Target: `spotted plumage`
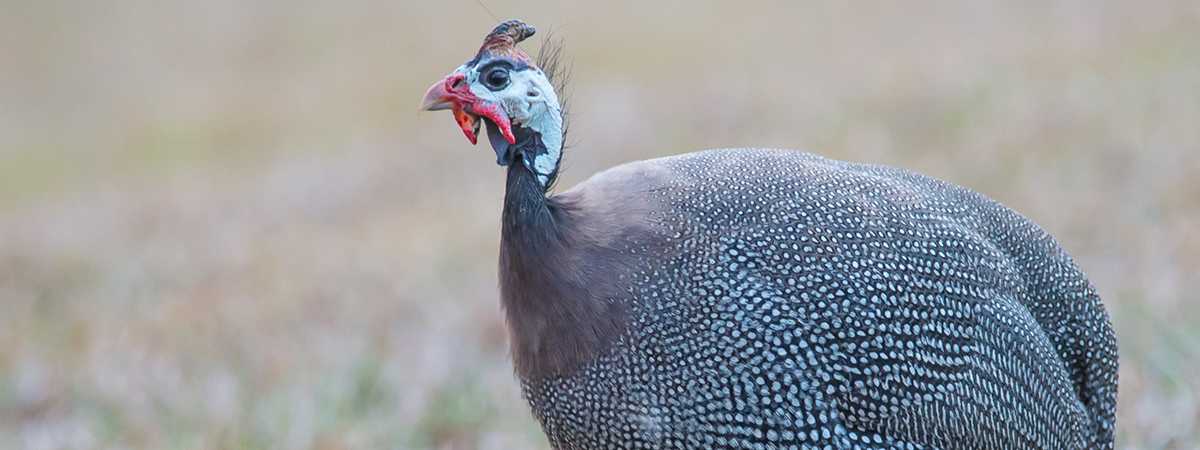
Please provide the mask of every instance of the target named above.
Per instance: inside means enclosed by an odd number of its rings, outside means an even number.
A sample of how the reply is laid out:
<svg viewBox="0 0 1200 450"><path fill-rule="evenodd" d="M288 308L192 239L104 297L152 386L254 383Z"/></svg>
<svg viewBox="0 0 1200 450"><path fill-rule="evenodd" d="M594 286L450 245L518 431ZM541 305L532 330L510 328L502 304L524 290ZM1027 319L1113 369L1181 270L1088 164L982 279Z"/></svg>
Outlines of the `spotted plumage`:
<svg viewBox="0 0 1200 450"><path fill-rule="evenodd" d="M562 137L529 111L558 111L562 109L524 104L505 107L512 126L507 134L494 124L491 100L472 96L451 77L474 77L479 55L426 94L425 107L455 102L460 124L486 121L491 141L508 170L501 241L501 299L508 320L514 365L534 415L555 449L1077 449L1112 448L1116 394L1117 343L1101 301L1077 265L1047 233L1023 216L974 191L900 169L836 161L801 152L763 149L713 150L627 164L605 171L559 195L546 196L558 168L537 163ZM507 77L544 77L536 85L549 85L540 69L510 72Z"/></svg>
<svg viewBox="0 0 1200 450"><path fill-rule="evenodd" d="M840 162L786 150L732 149L709 151L631 164L607 171L555 198L567 206L607 184L636 185L658 208L641 219L653 232L651 242L615 240L609 250L629 257L631 268L620 276L625 293L610 300L629 304L630 320L623 335L606 354L573 373L524 380L523 387L555 448L822 448L1096 448L1111 445L1115 387L1115 340L1099 299L1076 265L1046 233L1019 214L967 189L895 168Z"/></svg>

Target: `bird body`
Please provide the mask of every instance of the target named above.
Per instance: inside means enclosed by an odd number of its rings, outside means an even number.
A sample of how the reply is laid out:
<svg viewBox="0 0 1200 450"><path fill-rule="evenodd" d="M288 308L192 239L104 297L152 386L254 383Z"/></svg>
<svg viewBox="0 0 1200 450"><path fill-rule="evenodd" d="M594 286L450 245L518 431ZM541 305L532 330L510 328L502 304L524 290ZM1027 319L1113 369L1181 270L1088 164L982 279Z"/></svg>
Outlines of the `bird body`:
<svg viewBox="0 0 1200 450"><path fill-rule="evenodd" d="M613 168L549 200L563 214L574 215L562 225L603 224L564 258L583 264L550 264L545 270L579 277L595 296L573 295L568 301L595 302L590 310L619 312L618 324L591 322L612 319L612 314L584 315L541 337L541 346L516 333L514 346L532 346L517 362L526 395L555 448L779 448L830 443L837 448L900 448L917 443L926 448L1095 448L1089 437L1107 432L1092 426L1110 420L1115 392L1099 389L1089 399L1076 396L1076 386L1116 355L1073 351L1075 341L1111 344L1111 335L1090 327L1108 322L1100 301L1076 265L1046 233L1019 214L973 191L900 169L842 162L788 150L726 149L639 162ZM604 347L585 352L557 337L581 329L609 329ZM504 280L505 306L527 300L520 280ZM624 254L620 266L607 262Z"/></svg>
<svg viewBox="0 0 1200 450"><path fill-rule="evenodd" d="M1082 272L1051 236L1025 217L969 189L893 167L835 161L803 152L763 149L712 150L626 164L600 173L560 195L547 196L561 157L562 136L530 110L561 114L561 109L529 105L545 97L546 75L511 49L533 30L519 22L506 22L492 32L477 56L426 94L425 109L450 108L471 140L483 121L500 162L508 167L500 255L501 301L508 321L514 366L534 415L555 449L762 448L1082 449L1112 447L1116 394L1116 342L1103 304ZM494 75L499 59L509 73Z"/></svg>

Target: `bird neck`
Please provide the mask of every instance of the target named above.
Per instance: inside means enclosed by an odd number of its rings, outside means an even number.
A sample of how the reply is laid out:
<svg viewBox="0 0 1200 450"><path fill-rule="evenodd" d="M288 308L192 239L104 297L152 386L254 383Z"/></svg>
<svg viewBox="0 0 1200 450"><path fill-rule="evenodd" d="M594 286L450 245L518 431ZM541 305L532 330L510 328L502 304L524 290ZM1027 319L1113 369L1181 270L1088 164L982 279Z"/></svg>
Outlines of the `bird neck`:
<svg viewBox="0 0 1200 450"><path fill-rule="evenodd" d="M573 371L601 354L617 337L621 315L598 287L605 281L590 279L588 268L596 259L583 256L586 246L578 242L580 234L579 212L573 204L546 196L546 189L536 174L524 163L509 164L502 222L500 256L500 280L501 302L507 318L513 362L519 374L527 380Z"/></svg>
<svg viewBox="0 0 1200 450"><path fill-rule="evenodd" d="M559 227L554 210L558 208L546 197L547 187L541 181L538 174L533 172L529 166L518 161L508 165L505 197L502 218L502 238L518 248L531 253L555 248L560 242L558 234Z"/></svg>
<svg viewBox="0 0 1200 450"><path fill-rule="evenodd" d="M522 122L513 121L511 125L511 134L513 141L509 142L506 136L492 120L485 121L489 140L497 155L497 163L504 166L524 165L533 176L533 180L541 187L543 197L557 177L562 153L562 138L563 134L561 110L548 111Z"/></svg>
<svg viewBox="0 0 1200 450"><path fill-rule="evenodd" d="M557 161L561 148L556 148L553 153L548 149L541 133L532 128L514 124L512 131L516 139L511 145L496 142L498 134L493 132L489 122L489 136L497 150L500 162L508 168L506 186L502 230L506 238L519 239L512 243L527 251L538 251L552 248L556 245L558 228L553 211L556 207L546 196L549 187L557 175ZM552 155L556 159L552 167L539 170L537 160Z"/></svg>

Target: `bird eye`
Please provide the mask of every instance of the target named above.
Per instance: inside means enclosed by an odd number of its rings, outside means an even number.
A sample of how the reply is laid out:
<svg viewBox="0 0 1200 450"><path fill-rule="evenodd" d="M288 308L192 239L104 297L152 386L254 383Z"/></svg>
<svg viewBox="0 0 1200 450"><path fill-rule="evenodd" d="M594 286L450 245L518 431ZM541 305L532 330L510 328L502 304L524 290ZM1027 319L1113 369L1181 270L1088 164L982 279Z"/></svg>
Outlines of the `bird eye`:
<svg viewBox="0 0 1200 450"><path fill-rule="evenodd" d="M485 73L482 79L486 87L493 91L497 91L506 87L510 80L509 74L507 68L496 68Z"/></svg>

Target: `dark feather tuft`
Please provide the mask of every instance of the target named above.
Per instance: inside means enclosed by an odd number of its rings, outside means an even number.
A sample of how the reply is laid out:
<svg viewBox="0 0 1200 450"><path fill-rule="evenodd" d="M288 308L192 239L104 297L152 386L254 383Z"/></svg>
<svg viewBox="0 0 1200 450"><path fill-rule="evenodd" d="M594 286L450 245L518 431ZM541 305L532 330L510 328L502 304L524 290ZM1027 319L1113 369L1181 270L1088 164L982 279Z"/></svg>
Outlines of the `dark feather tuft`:
<svg viewBox="0 0 1200 450"><path fill-rule="evenodd" d="M563 39L557 35L553 29L545 33L545 38L535 60L537 65L541 69L553 86L561 106L563 123L562 136L563 147L560 156L566 153L566 149L573 146L567 139L569 126L569 97L566 88L570 81L570 71L571 61L563 55ZM561 174L561 160L559 165ZM547 186L549 190L554 186ZM553 180L557 182L557 177Z"/></svg>

